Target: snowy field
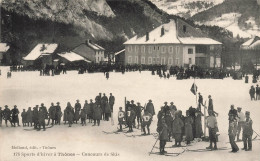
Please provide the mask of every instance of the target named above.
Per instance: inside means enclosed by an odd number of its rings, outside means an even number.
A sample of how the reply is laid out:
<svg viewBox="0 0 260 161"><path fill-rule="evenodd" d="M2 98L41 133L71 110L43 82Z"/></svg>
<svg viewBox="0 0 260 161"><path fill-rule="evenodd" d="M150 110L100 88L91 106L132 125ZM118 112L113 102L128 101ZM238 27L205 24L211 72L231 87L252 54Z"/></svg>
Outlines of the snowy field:
<svg viewBox="0 0 260 161"><path fill-rule="evenodd" d="M51 103L61 102L62 112L69 100L73 106L78 98L83 107L84 100L94 99L96 95L101 92L107 95L111 92L115 96L114 115L115 125L112 126L110 122L101 121L101 126L99 127L88 124L84 127L79 124L74 125L70 128L66 125L56 125L43 131L27 131L23 129L32 129L27 127L4 127L0 128L0 161L11 161L15 160L24 161L56 160L69 161L73 160L77 161L84 160L145 160L149 161L166 160L203 160L207 161L212 160L245 160L260 161L260 140L253 141L253 151L247 152L241 150L236 154L230 153L231 149L207 152L193 152L187 150L179 156L170 156L148 155L151 149L156 140L155 136L128 137L132 135L141 135L141 130L134 129L134 133L126 135L122 133L118 134L106 134L102 131L111 132L117 130L117 111L120 106L124 107L124 98L138 102L143 105L152 99L157 113L165 101L174 102L178 109L183 110L183 114L191 106L196 106L195 96L190 91L191 86L194 81L193 79L183 80L178 80L174 77L167 79L161 79L157 76L152 76L150 72L128 72L123 75L120 73L110 73L110 77L107 81L103 73L99 73L78 75L76 71L68 71L68 75L50 76L39 76L39 72L13 72L11 80L6 78L6 74L7 68L1 67L2 73L0 80L0 105L2 108L7 104L11 110L17 104L21 114L23 108L33 107L42 103L49 108ZM251 117L253 121L253 128L259 135L260 131L260 101L250 101L249 93L249 89L252 84L245 84L243 80L232 80L230 77L223 80L205 79L196 79L195 82L204 98L208 103L207 97L209 94L213 97L214 109L220 114L217 118L219 126L219 138L218 147L226 147L230 148L228 137L228 112L232 103L237 107L242 107L243 113L247 110L251 112ZM193 142L191 146L185 148L189 150L205 148L210 143L204 142ZM25 150L27 149L12 149L12 146L34 146L39 149ZM156 133L157 118L155 116L151 126L151 133ZM166 151L178 153L184 151L183 148L166 148ZM32 155L42 151L41 156L15 156L14 152L20 152L20 155ZM75 153L75 156L58 156L58 152L67 153ZM103 156L85 156L87 153L101 153ZM167 142L166 147L171 147L174 142ZM241 141L238 145L241 149L243 145ZM111 157L111 153L120 155ZM154 152L159 151L159 148L154 148ZM50 147L43 150L42 146ZM49 149L54 146L57 149ZM104 156L107 152L110 156ZM160 146L158 141L156 147ZM249 82L252 82L250 76Z"/></svg>

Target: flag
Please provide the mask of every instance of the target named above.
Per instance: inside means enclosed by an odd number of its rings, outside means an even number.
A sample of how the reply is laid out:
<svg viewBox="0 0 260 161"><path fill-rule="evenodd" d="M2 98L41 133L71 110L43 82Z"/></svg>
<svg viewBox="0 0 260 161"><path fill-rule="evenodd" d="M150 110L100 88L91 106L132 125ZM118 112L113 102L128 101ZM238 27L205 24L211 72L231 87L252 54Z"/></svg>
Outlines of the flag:
<svg viewBox="0 0 260 161"><path fill-rule="evenodd" d="M197 92L197 87L195 83L194 82L190 90L195 96Z"/></svg>

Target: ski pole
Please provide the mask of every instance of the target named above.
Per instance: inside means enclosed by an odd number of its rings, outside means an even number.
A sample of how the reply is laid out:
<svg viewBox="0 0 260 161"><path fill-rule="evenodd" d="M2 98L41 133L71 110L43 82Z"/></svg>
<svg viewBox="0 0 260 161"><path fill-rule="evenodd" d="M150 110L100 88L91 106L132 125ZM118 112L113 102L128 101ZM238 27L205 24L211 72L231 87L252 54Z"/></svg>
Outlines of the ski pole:
<svg viewBox="0 0 260 161"><path fill-rule="evenodd" d="M253 130L253 133L254 131L257 135L258 136L260 137L258 133Z"/></svg>
<svg viewBox="0 0 260 161"><path fill-rule="evenodd" d="M152 152L156 144L159 139L160 136L162 132L164 129L164 127L161 132L161 133L160 132L158 137L159 138L157 138L155 143L152 148L150 154L149 152L149 157Z"/></svg>

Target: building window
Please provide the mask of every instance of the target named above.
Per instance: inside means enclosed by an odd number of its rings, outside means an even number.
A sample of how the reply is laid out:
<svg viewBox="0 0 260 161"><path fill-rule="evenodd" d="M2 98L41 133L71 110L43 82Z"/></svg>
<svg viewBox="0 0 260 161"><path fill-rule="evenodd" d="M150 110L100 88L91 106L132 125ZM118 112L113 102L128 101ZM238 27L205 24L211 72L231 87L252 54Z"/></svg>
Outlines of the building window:
<svg viewBox="0 0 260 161"><path fill-rule="evenodd" d="M169 53L173 53L173 46L170 46L168 50L169 50Z"/></svg>
<svg viewBox="0 0 260 161"><path fill-rule="evenodd" d="M145 64L145 57L141 57L141 64Z"/></svg>
<svg viewBox="0 0 260 161"><path fill-rule="evenodd" d="M135 53L137 53L139 48L137 47L139 46L135 46Z"/></svg>
<svg viewBox="0 0 260 161"><path fill-rule="evenodd" d="M192 64L192 58L189 58L189 64Z"/></svg>
<svg viewBox="0 0 260 161"><path fill-rule="evenodd" d="M156 64L156 59L157 58L153 57L153 64Z"/></svg>
<svg viewBox="0 0 260 161"><path fill-rule="evenodd" d="M152 64L152 57L148 57L148 64Z"/></svg>
<svg viewBox="0 0 260 161"><path fill-rule="evenodd" d="M175 64L178 65L179 65L179 58L176 58L175 60Z"/></svg>
<svg viewBox="0 0 260 161"><path fill-rule="evenodd" d="M159 52L160 48L158 45L158 50Z"/></svg>
<svg viewBox="0 0 260 161"><path fill-rule="evenodd" d="M148 52L151 53L152 53L152 46L149 46Z"/></svg>
<svg viewBox="0 0 260 161"><path fill-rule="evenodd" d="M170 56L170 58L168 58L168 65L172 65L173 64L173 60Z"/></svg>
<svg viewBox="0 0 260 161"><path fill-rule="evenodd" d="M157 60L157 64L161 63L160 62L160 57L158 55Z"/></svg>
<svg viewBox="0 0 260 161"><path fill-rule="evenodd" d="M165 57L162 57L161 60L161 64L165 64Z"/></svg>
<svg viewBox="0 0 260 161"><path fill-rule="evenodd" d="M193 54L193 49L191 48L188 49L188 54Z"/></svg>
<svg viewBox="0 0 260 161"><path fill-rule="evenodd" d="M176 54L179 54L180 50L180 47L178 45L176 48Z"/></svg>
<svg viewBox="0 0 260 161"><path fill-rule="evenodd" d="M141 48L141 52L144 53L145 53L145 46L142 46Z"/></svg>
<svg viewBox="0 0 260 161"><path fill-rule="evenodd" d="M166 53L166 47L164 46L162 46L162 53Z"/></svg>
<svg viewBox="0 0 260 161"><path fill-rule="evenodd" d="M128 63L131 64L132 62L132 57L130 56L128 56Z"/></svg>
<svg viewBox="0 0 260 161"><path fill-rule="evenodd" d="M156 46L154 46L154 50L156 50Z"/></svg>
<svg viewBox="0 0 260 161"><path fill-rule="evenodd" d="M187 29L186 25L183 25L183 32L186 33Z"/></svg>
<svg viewBox="0 0 260 161"><path fill-rule="evenodd" d="M214 50L214 45L210 45L210 49L211 51Z"/></svg>
<svg viewBox="0 0 260 161"><path fill-rule="evenodd" d="M131 52L132 52L132 46L128 46L128 51Z"/></svg>
<svg viewBox="0 0 260 161"><path fill-rule="evenodd" d="M135 63L138 64L138 56L135 56Z"/></svg>

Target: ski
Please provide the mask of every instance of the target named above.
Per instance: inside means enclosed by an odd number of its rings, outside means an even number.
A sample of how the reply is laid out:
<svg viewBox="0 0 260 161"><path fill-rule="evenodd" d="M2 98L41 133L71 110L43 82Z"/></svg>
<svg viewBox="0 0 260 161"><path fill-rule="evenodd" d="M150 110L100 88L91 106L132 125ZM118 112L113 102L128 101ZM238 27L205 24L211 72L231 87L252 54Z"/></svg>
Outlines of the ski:
<svg viewBox="0 0 260 161"><path fill-rule="evenodd" d="M116 131L112 132L101 131L106 134L119 134L121 132Z"/></svg>
<svg viewBox="0 0 260 161"><path fill-rule="evenodd" d="M32 128L28 129L23 129L23 130L27 131L40 130L38 128L34 129L36 128ZM45 127L45 129L50 128L52 128L54 125L50 126Z"/></svg>
<svg viewBox="0 0 260 161"><path fill-rule="evenodd" d="M224 150L228 150L232 148L223 147L221 147L215 150L207 149L206 148L204 149L197 149L191 150L186 148L187 151L190 152L204 152L213 151Z"/></svg>

